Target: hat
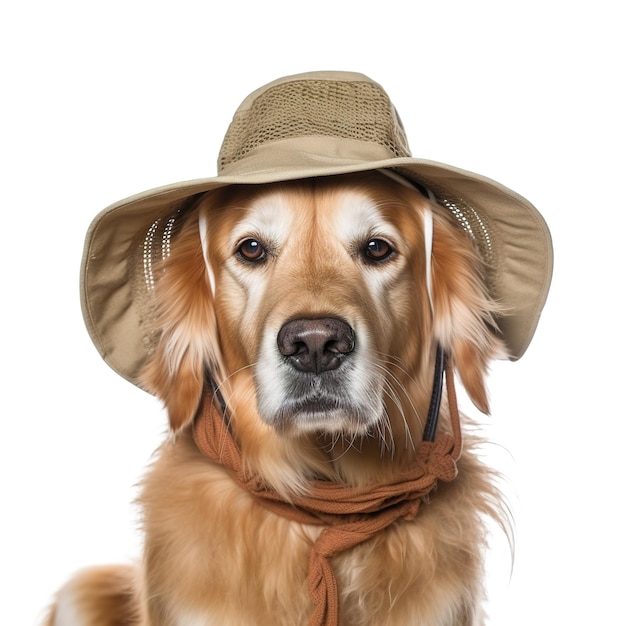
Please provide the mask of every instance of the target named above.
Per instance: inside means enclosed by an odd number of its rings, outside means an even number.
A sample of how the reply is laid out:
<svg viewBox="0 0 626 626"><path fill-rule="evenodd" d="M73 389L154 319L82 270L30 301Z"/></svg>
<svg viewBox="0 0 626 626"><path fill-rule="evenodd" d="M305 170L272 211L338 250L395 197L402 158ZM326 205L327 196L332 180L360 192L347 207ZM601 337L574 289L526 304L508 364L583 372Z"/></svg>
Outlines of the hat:
<svg viewBox="0 0 626 626"><path fill-rule="evenodd" d="M345 72L313 72L281 78L253 92L241 103L228 129L218 157L218 176L176 183L141 193L109 206L94 219L87 234L81 272L81 302L87 328L102 357L118 373L137 385L138 375L156 340L149 332L150 294L153 287L152 265L156 257L167 253L178 210L198 194L230 184L259 184L388 168L430 190L439 204L446 208L472 237L488 268L487 285L492 296L507 312L498 319L499 330L513 360L523 355L534 333L548 291L552 272L552 247L549 231L541 215L526 199L491 179L451 166L411 156L403 126L390 99L381 86L362 74Z"/></svg>

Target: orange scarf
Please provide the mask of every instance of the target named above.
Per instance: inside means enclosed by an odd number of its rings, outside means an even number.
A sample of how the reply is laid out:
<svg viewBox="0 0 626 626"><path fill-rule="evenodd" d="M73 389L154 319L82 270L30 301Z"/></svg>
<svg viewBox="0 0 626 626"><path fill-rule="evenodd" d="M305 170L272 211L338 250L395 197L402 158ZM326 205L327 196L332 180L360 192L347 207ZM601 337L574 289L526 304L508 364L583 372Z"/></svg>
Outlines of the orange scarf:
<svg viewBox="0 0 626 626"><path fill-rule="evenodd" d="M245 470L239 449L232 437L223 416L214 404L214 394L209 391L204 395L202 407L194 423L193 432L195 443L204 455L232 471L234 479L242 488L258 498L261 504L278 515L301 523L325 526L313 546L309 564L308 587L315 609L308 626L337 626L339 622L339 606L337 582L329 560L335 555L365 541L399 520L411 520L415 518L424 499L436 487L438 480L451 481L457 476L456 462L461 453L461 432L451 367L446 366L446 381L453 435L440 435L433 442L423 441L418 446L415 463L392 483L360 489L328 481L312 480L307 495L294 497L293 502L286 502L258 475Z"/></svg>

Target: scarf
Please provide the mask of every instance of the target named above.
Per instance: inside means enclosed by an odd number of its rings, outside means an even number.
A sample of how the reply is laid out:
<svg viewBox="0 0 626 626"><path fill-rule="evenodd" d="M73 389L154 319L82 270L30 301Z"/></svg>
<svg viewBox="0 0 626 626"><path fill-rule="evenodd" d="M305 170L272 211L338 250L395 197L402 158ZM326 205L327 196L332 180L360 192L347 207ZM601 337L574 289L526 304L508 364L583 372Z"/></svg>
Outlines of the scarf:
<svg viewBox="0 0 626 626"><path fill-rule="evenodd" d="M299 523L325 526L312 547L308 575L308 590L315 609L308 626L339 626L339 599L337 582L330 561L333 556L366 541L395 522L402 520L410 521L416 517L422 503L435 488L439 480L452 481L457 475L456 462L460 456L462 442L452 369L446 364L446 383L453 435L441 434L432 441L422 441L418 446L414 463L391 483L358 488L322 480L312 480L306 494L287 502L263 481L262 477L244 467L240 451L227 426L223 415L215 405L213 392L209 389L204 395L201 407L193 426L193 437L198 448L204 455L228 469L239 486L259 500L260 504L276 514Z"/></svg>

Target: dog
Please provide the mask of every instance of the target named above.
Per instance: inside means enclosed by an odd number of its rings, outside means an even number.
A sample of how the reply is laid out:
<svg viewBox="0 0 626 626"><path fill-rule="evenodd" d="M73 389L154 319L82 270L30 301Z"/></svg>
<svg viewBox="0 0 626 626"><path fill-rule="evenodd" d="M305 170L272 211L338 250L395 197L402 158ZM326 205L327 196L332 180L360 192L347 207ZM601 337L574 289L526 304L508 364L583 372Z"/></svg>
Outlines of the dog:
<svg viewBox="0 0 626 626"><path fill-rule="evenodd" d="M296 508L314 484L331 484L362 492L398 481L416 460L430 406L438 345L477 409L489 412L485 379L490 361L506 354L494 321L501 312L484 285L487 269L469 237L447 210L417 190L377 171L255 185L230 185L197 196L182 209L168 254L155 269L155 345L140 377L143 386L164 401L172 430L143 480L139 502L146 547L138 565L100 567L81 571L59 591L44 624L48 626L293 626L309 624L315 609L309 582L312 547L335 518L327 513L316 524L279 515L234 478L233 469L201 452L193 426L204 402L217 412L240 452L242 472L253 475L286 506ZM490 518L508 528L507 507L496 485L496 474L476 454L481 440L465 430L455 477L419 498L419 512L401 518L328 559L336 582L339 622L342 626L478 626L484 623L483 567ZM453 433L452 400L442 398L436 440Z"/></svg>

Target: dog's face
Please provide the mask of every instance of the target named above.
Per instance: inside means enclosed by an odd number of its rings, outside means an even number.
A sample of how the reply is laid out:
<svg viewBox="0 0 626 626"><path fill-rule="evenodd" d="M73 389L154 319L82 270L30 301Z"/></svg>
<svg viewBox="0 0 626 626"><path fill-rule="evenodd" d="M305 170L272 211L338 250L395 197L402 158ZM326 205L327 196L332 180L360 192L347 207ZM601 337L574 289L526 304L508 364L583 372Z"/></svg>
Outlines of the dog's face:
<svg viewBox="0 0 626 626"><path fill-rule="evenodd" d="M487 405L483 379L487 364L499 345L489 327L494 307L484 292L479 261L467 236L436 205L428 208L435 214L432 247L432 311L427 290L424 214L429 202L418 192L376 173L270 185L229 187L211 192L201 199L174 241L158 289L161 341L144 372L143 383L165 401L175 430L189 422L197 409L207 367L234 403L253 405L256 419L285 437L313 433L394 436L394 429L417 430L426 409L432 377L430 363L436 342L440 342L450 355L473 401L484 411Z"/></svg>
<svg viewBox="0 0 626 626"><path fill-rule="evenodd" d="M258 412L263 421L284 433L319 431L358 434L368 430L385 416L385 391L394 359L405 363L406 342L409 335L420 345L428 302L422 301L424 272L423 244L419 213L402 209L384 182L377 190L326 182L297 184L238 190L207 221L210 228L216 228L217 239L208 244L208 259L215 272L215 296L219 331L228 338L223 350L228 372L250 367L253 372ZM210 200L199 209L209 215L213 208Z"/></svg>

